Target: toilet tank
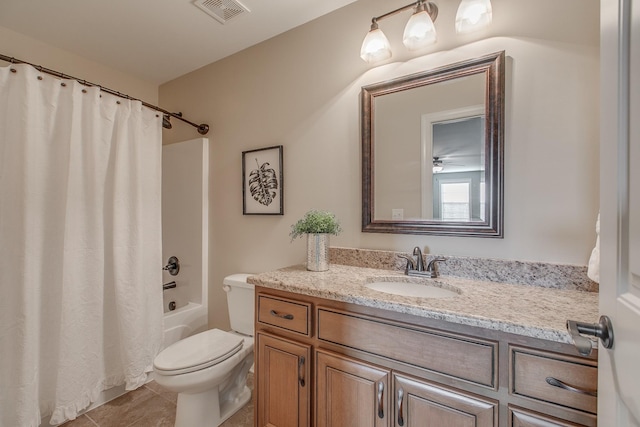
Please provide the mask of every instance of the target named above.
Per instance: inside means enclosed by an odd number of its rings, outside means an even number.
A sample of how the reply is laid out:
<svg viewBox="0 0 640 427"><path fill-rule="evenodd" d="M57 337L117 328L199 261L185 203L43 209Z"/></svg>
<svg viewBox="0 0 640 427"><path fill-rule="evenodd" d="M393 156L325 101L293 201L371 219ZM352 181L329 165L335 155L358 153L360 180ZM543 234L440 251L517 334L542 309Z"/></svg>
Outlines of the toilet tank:
<svg viewBox="0 0 640 427"><path fill-rule="evenodd" d="M250 336L254 336L254 318L255 296L254 285L247 283L246 279L253 274L240 273L227 276L223 281L223 288L227 294L227 298L231 328L234 331Z"/></svg>

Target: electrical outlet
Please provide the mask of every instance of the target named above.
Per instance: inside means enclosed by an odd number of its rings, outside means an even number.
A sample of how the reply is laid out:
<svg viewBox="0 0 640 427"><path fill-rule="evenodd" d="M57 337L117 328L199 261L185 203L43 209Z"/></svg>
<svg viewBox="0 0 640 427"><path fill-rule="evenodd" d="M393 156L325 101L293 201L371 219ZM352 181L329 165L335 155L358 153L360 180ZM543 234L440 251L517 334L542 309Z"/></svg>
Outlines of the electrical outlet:
<svg viewBox="0 0 640 427"><path fill-rule="evenodd" d="M404 210L402 209L392 209L392 214L391 216L392 220L402 220L404 216Z"/></svg>

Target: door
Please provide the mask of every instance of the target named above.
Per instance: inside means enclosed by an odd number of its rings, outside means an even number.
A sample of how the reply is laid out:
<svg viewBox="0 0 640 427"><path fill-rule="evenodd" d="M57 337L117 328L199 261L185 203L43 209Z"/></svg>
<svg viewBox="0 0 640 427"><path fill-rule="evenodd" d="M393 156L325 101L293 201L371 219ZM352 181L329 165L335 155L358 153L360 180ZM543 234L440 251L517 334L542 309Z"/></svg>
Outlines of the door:
<svg viewBox="0 0 640 427"><path fill-rule="evenodd" d="M257 333L257 340L258 358L257 387L259 399L256 407L257 427L310 427L310 412L309 408L311 399L309 379L310 375L309 363L311 350L310 346L263 333Z"/></svg>
<svg viewBox="0 0 640 427"><path fill-rule="evenodd" d="M394 426L399 427L438 427L445 426L468 427L495 427L498 414L498 402L470 395L461 391L460 392L438 385L429 382L413 379L402 375L394 374L394 388L395 392L393 401L395 405Z"/></svg>
<svg viewBox="0 0 640 427"><path fill-rule="evenodd" d="M317 372L316 376L317 392L316 402L317 414L317 427L341 427L345 426L364 427L389 427L391 418L389 400L390 391L389 384L390 371L361 361L318 350L316 354L316 360Z"/></svg>
<svg viewBox="0 0 640 427"><path fill-rule="evenodd" d="M640 0L601 0L601 118L600 207L601 211L600 238L600 313L611 317L614 335L614 347L608 350L600 346L599 365L598 421L600 426L640 426L640 295Z"/></svg>

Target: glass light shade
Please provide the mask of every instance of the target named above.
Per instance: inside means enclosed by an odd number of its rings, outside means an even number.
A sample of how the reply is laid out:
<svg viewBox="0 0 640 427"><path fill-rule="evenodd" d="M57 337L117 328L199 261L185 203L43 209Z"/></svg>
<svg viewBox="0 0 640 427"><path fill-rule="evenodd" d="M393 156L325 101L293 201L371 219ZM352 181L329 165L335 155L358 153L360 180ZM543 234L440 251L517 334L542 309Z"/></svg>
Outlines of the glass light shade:
<svg viewBox="0 0 640 427"><path fill-rule="evenodd" d="M481 29L489 25L492 21L492 8L490 0L462 0L458 8L456 16L455 27L457 33L466 33Z"/></svg>
<svg viewBox="0 0 640 427"><path fill-rule="evenodd" d="M433 168L433 173L438 173L442 171L443 170L443 166L439 165L434 165Z"/></svg>
<svg viewBox="0 0 640 427"><path fill-rule="evenodd" d="M368 33L363 41L361 49L360 56L365 62L371 63L390 58L392 55L390 45L388 40L384 34L379 28L375 28L368 32Z"/></svg>
<svg viewBox="0 0 640 427"><path fill-rule="evenodd" d="M436 32L433 21L426 11L422 10L413 14L405 27L403 38L404 45L410 50L415 50L436 42L437 38Z"/></svg>

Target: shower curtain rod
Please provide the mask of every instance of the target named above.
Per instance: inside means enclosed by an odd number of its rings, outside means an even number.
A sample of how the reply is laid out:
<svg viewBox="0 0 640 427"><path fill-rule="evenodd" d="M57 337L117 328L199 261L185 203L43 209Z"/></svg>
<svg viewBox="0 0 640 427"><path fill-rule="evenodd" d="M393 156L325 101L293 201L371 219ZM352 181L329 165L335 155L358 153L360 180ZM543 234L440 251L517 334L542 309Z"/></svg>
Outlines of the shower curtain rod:
<svg viewBox="0 0 640 427"><path fill-rule="evenodd" d="M102 91L126 99L136 101L140 101L144 106L160 112L166 115L180 120L196 128L201 135L206 135L209 130L209 125L205 124L196 124L182 117L182 113L172 113L159 107L130 96L108 88L53 70L38 65L1 54L0 55L0 60L12 63L13 64L26 64L34 67L39 71L61 78L75 80L83 85L97 87ZM165 126L163 120L163 128Z"/></svg>

